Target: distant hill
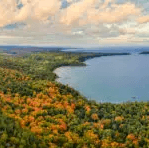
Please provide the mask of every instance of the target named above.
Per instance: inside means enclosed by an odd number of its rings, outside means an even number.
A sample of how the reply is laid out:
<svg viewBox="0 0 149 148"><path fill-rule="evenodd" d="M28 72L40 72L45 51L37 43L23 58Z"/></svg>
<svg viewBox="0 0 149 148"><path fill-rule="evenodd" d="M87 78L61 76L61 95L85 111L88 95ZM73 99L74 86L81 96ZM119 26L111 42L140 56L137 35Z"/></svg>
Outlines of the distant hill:
<svg viewBox="0 0 149 148"><path fill-rule="evenodd" d="M143 51L145 52L141 52L140 54L149 54L149 51Z"/></svg>
<svg viewBox="0 0 149 148"><path fill-rule="evenodd" d="M149 47L147 46L131 46L133 47L127 46L110 46L91 48L76 48L68 47L64 47L56 46L58 47L53 46L45 47L27 46L16 46L18 45L12 46L7 45L9 46L4 45L6 46L0 46L0 53L5 53L13 55L17 55L21 56L28 53L35 52L53 51L57 51L74 52L84 52L105 53L123 53L125 52L130 53L134 54L132 53L148 54L149 52Z"/></svg>
<svg viewBox="0 0 149 148"><path fill-rule="evenodd" d="M3 52L8 54L17 55L22 55L33 52L40 52L44 51L42 52L47 51L57 51L65 49L62 47L40 47L26 46L0 46L0 52Z"/></svg>

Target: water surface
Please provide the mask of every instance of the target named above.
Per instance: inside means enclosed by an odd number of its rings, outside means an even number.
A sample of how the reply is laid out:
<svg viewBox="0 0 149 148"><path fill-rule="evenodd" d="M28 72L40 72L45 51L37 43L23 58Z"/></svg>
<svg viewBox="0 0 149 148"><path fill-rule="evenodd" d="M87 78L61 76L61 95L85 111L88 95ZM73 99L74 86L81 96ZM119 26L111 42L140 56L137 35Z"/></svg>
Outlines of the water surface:
<svg viewBox="0 0 149 148"><path fill-rule="evenodd" d="M55 70L55 72L59 77L61 77L56 80L64 84L67 84L72 87L79 91L85 96L90 99L97 100L95 101L102 102L108 102L117 103L129 101L149 101L149 55L138 55L134 54L134 55L117 56L113 56L94 58L86 61L87 66L83 67L61 67Z"/></svg>

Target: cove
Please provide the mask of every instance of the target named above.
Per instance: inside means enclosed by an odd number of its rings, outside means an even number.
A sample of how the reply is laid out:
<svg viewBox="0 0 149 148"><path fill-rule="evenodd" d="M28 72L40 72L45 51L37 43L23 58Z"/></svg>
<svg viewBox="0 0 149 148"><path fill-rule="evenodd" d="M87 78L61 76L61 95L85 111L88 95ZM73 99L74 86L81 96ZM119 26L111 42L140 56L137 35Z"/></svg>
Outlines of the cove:
<svg viewBox="0 0 149 148"><path fill-rule="evenodd" d="M87 61L84 62L88 65L86 66L66 66L58 68L54 71L58 76L58 77L60 77L55 80L61 83L66 84L67 84L72 87L79 91L80 93L89 99L94 100L98 102L103 102L120 103L130 101L149 101L149 55L145 55L135 54L133 55L128 55L100 57L87 60Z"/></svg>

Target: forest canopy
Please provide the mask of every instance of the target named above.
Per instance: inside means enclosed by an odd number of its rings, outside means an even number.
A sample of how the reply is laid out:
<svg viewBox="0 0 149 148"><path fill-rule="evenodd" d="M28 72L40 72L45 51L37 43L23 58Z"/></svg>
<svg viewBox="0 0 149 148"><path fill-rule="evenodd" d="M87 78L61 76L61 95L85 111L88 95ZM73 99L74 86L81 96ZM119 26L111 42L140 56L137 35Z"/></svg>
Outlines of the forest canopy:
<svg viewBox="0 0 149 148"><path fill-rule="evenodd" d="M147 148L149 144L149 102L128 102L119 104L105 103L98 103L94 101L90 101L81 95L77 91L70 87L59 83L55 81L56 75L52 72L56 68L63 65L85 65L83 62L85 58L95 57L94 53L75 53L53 52L42 52L40 53L34 53L18 57L0 55L0 131L0 147L10 147L23 148L27 147L40 148L62 148L94 148L98 147L105 148L117 148L121 147L136 148Z"/></svg>

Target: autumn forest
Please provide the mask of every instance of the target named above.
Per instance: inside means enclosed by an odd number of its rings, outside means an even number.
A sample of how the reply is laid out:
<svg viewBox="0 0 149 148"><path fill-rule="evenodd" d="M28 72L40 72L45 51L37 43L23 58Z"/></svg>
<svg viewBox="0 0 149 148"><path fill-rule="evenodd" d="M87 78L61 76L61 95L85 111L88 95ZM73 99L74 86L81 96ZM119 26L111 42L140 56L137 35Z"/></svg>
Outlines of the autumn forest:
<svg viewBox="0 0 149 148"><path fill-rule="evenodd" d="M106 103L99 103L89 100L72 88L66 85L61 84L55 81L57 76L53 72L54 69L63 65L79 65L86 66L83 62L85 58L94 57L96 54L88 53L47 52L41 52L37 53L33 53L20 56L0 55L0 148L10 147L11 148L101 148L149 148L149 102L130 102L118 104Z"/></svg>

